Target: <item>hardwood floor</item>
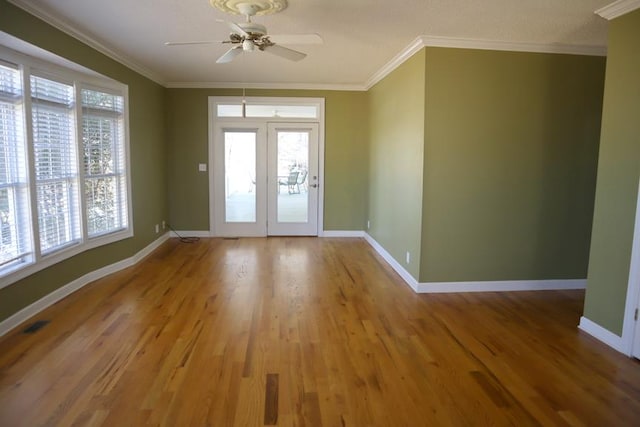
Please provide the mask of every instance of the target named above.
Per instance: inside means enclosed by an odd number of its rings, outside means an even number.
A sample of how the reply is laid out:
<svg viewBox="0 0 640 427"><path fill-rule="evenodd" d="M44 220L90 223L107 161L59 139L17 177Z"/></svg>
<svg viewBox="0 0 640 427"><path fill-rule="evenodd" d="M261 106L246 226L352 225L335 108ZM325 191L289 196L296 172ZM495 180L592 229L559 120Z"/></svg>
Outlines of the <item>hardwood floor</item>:
<svg viewBox="0 0 640 427"><path fill-rule="evenodd" d="M18 330L0 339L0 426L72 425L137 426L145 425L206 426L304 425L309 426L583 425L608 426L640 425L640 362L622 356L577 329L585 292L563 291L416 295L362 239L270 238L229 240L207 239L188 245L172 239L140 264L87 286L29 321L50 320L49 324L31 335Z"/></svg>

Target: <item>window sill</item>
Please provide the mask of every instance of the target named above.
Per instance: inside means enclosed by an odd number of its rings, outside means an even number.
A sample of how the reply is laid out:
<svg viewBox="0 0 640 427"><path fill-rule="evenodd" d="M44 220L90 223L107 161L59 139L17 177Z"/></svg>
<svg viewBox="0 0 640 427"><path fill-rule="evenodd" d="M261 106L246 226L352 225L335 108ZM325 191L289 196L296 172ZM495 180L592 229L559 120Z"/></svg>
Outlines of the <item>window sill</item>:
<svg viewBox="0 0 640 427"><path fill-rule="evenodd" d="M71 245L65 248L43 256L40 260L12 268L0 274L0 289L4 288L37 272L91 249L117 242L118 241L133 237L133 230L131 226L130 228L92 238L82 243Z"/></svg>

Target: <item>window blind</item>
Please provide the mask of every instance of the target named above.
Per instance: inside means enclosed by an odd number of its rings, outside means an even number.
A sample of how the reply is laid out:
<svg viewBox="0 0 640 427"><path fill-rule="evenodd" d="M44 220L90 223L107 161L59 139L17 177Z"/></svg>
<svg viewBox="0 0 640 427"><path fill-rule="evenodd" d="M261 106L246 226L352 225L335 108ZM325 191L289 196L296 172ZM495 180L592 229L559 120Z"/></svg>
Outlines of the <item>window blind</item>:
<svg viewBox="0 0 640 427"><path fill-rule="evenodd" d="M99 87L89 86L82 74L13 52L0 45L0 288L88 249L115 242L132 236L129 179L126 86L111 80L92 77L91 81Z"/></svg>
<svg viewBox="0 0 640 427"><path fill-rule="evenodd" d="M37 76L31 76L32 125L33 129L33 149L40 248L43 254L79 241L81 237L77 163L75 139L74 86Z"/></svg>
<svg viewBox="0 0 640 427"><path fill-rule="evenodd" d="M29 194L27 166L25 151L25 141L23 115L23 96L21 86L21 75L17 66L0 62L0 268L9 268L32 260L31 227L29 204Z"/></svg>

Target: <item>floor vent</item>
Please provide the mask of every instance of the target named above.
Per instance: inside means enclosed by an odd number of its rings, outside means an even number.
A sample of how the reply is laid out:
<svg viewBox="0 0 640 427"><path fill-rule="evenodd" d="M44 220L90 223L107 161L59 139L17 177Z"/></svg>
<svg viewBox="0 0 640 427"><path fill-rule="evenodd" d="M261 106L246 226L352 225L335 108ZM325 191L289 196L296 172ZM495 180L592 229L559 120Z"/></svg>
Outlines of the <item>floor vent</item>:
<svg viewBox="0 0 640 427"><path fill-rule="evenodd" d="M23 331L24 334L32 334L36 332L42 328L50 322L51 321L45 320L38 320L29 326L25 329Z"/></svg>

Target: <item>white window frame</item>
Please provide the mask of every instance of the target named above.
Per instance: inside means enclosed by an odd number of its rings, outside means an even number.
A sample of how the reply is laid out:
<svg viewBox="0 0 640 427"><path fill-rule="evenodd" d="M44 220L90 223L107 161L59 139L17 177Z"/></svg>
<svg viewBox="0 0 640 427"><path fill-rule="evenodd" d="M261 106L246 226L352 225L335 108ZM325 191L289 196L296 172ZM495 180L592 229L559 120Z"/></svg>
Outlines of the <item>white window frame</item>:
<svg viewBox="0 0 640 427"><path fill-rule="evenodd" d="M19 169L24 175L19 180L17 176L13 176L14 181L6 185L14 195L9 201L14 207L14 216L13 220L17 226L15 238L21 242L17 244L23 248L18 252L22 254L17 256L3 264L4 270L10 272L22 267L33 262L34 256L32 232L31 218L30 214L31 210L30 189L30 176L28 162L28 148L26 142L24 108L25 96L22 81L22 74L20 66L4 61L0 61L1 65L7 66L15 70L21 83L21 94L19 99L13 103L19 105L19 109L21 133L23 146L16 149L16 153L20 152L22 159L14 159L15 163L11 165L11 169L17 175ZM16 198L15 193L24 192L19 210L16 206ZM20 215L20 211L27 210L26 215ZM20 233L25 230L27 233Z"/></svg>
<svg viewBox="0 0 640 427"><path fill-rule="evenodd" d="M29 88L28 102L25 97L25 104L23 113L28 116L26 138L28 156L31 199L32 211L34 224L33 231L38 233L33 235L38 247L36 253L40 254L44 258L51 255L82 243L82 214L77 218L73 218L73 209L69 213L70 229L75 229L80 233L76 239L72 239L44 252L40 246L40 233L37 191L39 182L35 173L35 164L33 126L33 97L31 93L31 77L42 78L69 86L73 88L75 98L76 85L73 79L70 79L65 76L58 76L46 70L42 70L34 67L27 68L23 67L23 83L25 90ZM80 200L81 181L79 173L78 162L78 140L79 136L78 131L77 122L79 118L76 99L74 99L74 105L69 109L72 117L74 127L72 136L75 140L76 167L75 174L63 180L69 182L74 180L76 184L75 195L76 199ZM75 227L70 224L74 222L79 222ZM28 87L26 82L27 78L29 80ZM74 196L69 198L73 200ZM71 191L67 191L70 195Z"/></svg>
<svg viewBox="0 0 640 427"><path fill-rule="evenodd" d="M26 55L4 46L0 45L0 59L6 62L18 65L22 74L24 103L23 110L25 131L28 177L31 206L31 234L33 253L32 262L0 272L0 289L10 285L37 272L85 251L132 237L134 237L131 180L128 86L90 71L83 73L75 68L82 68L76 64L72 69ZM78 174L80 221L81 236L79 242L59 249L43 255L40 248L38 227L33 150L33 137L30 82L32 71L34 75L62 82L73 83L75 90L75 103L74 107L76 139L76 147ZM126 180L127 227L113 232L89 237L86 225L86 206L84 190L84 166L82 158L82 112L81 89L102 91L123 97L124 109L123 117L124 123L124 155Z"/></svg>
<svg viewBox="0 0 640 427"><path fill-rule="evenodd" d="M131 181L129 147L128 104L128 97L124 96L122 118L123 116L123 136L125 140L124 154L125 186L127 206L127 225L124 229L132 227L131 193L130 182ZM79 85L76 95L76 100L80 113L82 110L82 105L81 96L82 90L87 90L123 96L112 88L83 83ZM114 233L109 231L97 234L93 236L89 236L88 231L88 225L86 219L87 206L85 192L82 188L80 192L81 207L83 214L82 234L91 240L99 239ZM83 149L80 135L78 142L78 155L79 177L81 183L85 184L85 173L82 156ZM78 134L81 135L83 126L82 120L83 116L78 119ZM119 177L120 173L113 173L112 176Z"/></svg>

